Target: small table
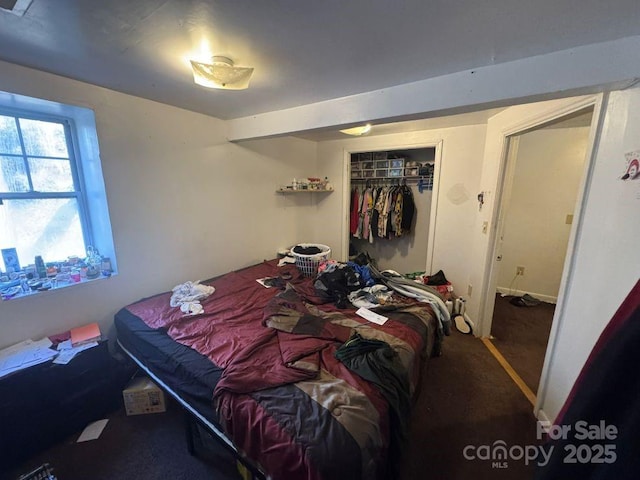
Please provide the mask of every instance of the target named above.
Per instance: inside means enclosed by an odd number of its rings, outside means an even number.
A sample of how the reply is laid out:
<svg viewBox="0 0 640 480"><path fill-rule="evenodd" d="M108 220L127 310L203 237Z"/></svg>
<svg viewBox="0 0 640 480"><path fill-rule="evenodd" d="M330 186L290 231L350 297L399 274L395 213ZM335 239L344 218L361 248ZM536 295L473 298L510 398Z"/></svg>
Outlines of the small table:
<svg viewBox="0 0 640 480"><path fill-rule="evenodd" d="M20 370L0 379L0 422L2 433L0 437L0 470L20 463L39 451L84 428L88 423L103 418L105 414L118 408L119 398L113 373L113 360L109 353L107 341L100 341L98 346L82 351L67 365L55 364L51 361Z"/></svg>

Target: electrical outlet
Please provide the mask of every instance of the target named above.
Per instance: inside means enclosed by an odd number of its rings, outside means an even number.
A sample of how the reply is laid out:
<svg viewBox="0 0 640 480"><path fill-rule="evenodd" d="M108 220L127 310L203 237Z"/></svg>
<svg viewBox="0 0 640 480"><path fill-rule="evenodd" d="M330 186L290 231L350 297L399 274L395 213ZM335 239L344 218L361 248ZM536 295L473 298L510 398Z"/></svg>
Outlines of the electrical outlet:
<svg viewBox="0 0 640 480"><path fill-rule="evenodd" d="M472 288L473 288L471 284L468 285L467 295L470 296L472 295Z"/></svg>
<svg viewBox="0 0 640 480"><path fill-rule="evenodd" d="M525 267L523 266L517 266L516 269L516 275L519 276L523 276L525 271Z"/></svg>

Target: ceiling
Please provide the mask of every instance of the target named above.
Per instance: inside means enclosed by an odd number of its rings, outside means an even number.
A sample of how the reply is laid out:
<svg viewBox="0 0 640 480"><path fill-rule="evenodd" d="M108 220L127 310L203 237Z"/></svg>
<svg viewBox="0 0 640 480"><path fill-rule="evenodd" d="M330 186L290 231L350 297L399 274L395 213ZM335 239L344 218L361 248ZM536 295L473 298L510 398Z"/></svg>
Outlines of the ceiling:
<svg viewBox="0 0 640 480"><path fill-rule="evenodd" d="M636 0L455 0L328 0L317 2L298 0L110 0L105 2L73 0L34 0L22 17L0 10L0 59L225 119L238 118L381 89L451 73L575 47L640 34L640 2ZM249 90L241 91L210 90L193 83L188 60L204 52L231 57L237 65L256 67Z"/></svg>
<svg viewBox="0 0 640 480"><path fill-rule="evenodd" d="M401 133L457 127L468 125L486 124L489 118L503 110L498 108L484 110L455 115L441 116L438 117L373 125L371 131L365 136L373 136L394 134ZM296 137L318 142L320 141L343 140L349 137L334 128L317 131L311 131L295 134Z"/></svg>

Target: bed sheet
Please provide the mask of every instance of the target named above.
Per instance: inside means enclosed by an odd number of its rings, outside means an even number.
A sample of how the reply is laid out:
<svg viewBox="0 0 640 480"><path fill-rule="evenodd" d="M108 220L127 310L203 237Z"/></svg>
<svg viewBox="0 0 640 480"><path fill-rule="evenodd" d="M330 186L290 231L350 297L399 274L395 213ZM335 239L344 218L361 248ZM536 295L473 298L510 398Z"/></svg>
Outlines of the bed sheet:
<svg viewBox="0 0 640 480"><path fill-rule="evenodd" d="M390 441L394 428L388 397L375 385L348 368L334 356L348 334L356 332L364 338L382 340L391 346L407 376L410 396L414 393L422 370L436 343L436 321L429 306L407 299L383 308L380 313L390 318L384 325L375 325L356 315L354 309L340 310L316 294L312 279L300 275L295 266L278 267L274 260L203 282L216 288L215 292L203 301L204 313L190 316L169 305L171 291L139 301L122 309L116 316L117 338L171 388L194 405L202 415L221 428L239 451L273 478L298 479L384 478L389 476L396 458ZM273 320L283 306L309 320L297 331L278 326ZM287 290L263 287L256 279L291 273ZM317 320L326 322L317 330Z"/></svg>

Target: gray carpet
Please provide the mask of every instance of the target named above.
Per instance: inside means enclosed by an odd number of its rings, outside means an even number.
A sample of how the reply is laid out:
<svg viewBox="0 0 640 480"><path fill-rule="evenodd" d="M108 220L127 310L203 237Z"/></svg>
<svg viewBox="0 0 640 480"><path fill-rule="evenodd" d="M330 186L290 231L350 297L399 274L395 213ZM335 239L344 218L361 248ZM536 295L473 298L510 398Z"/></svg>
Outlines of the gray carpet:
<svg viewBox="0 0 640 480"><path fill-rule="evenodd" d="M47 461L53 468L58 480L117 480L121 479L150 480L162 479L183 480L213 479L218 480L239 480L233 458L225 449L198 435L194 435L197 458L187 452L183 412L180 406L171 399L167 399L167 411L163 413L129 416L121 409L108 416L109 420L101 436L93 441L76 443L79 432L36 456L10 472L3 478L14 479Z"/></svg>

